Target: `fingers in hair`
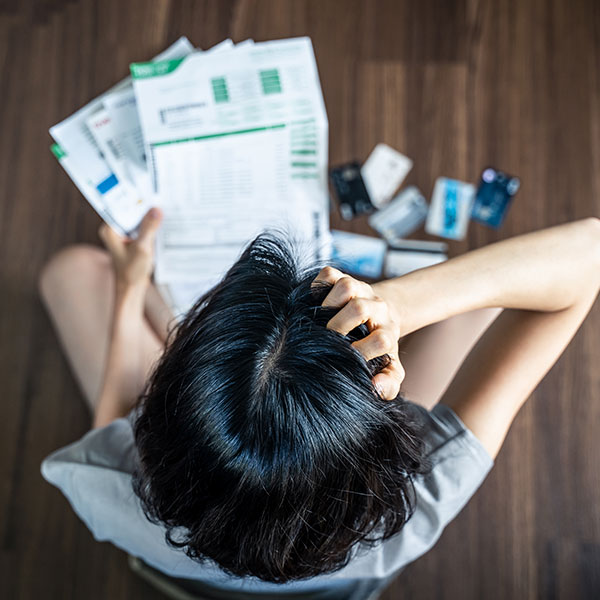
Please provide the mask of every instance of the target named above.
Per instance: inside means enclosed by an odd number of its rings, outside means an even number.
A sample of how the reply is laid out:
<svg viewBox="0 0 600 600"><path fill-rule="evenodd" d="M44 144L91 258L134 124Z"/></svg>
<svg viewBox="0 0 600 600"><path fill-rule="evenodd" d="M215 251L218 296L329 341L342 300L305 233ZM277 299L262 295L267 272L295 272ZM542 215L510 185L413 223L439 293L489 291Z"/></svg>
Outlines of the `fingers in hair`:
<svg viewBox="0 0 600 600"><path fill-rule="evenodd" d="M366 360L371 360L382 355L387 354L391 355L398 352L398 339L393 331L387 328L382 327L375 329L363 339L353 342L352 346L360 352Z"/></svg>
<svg viewBox="0 0 600 600"><path fill-rule="evenodd" d="M379 373L373 377L373 383L382 398L388 400L392 400L396 398L400 392L401 384L405 376L405 371L397 356L390 355L390 363Z"/></svg>
<svg viewBox="0 0 600 600"><path fill-rule="evenodd" d="M322 303L322 306L337 307L342 307L348 303L351 299L358 297L362 297L367 299L375 297L375 295L370 285L347 275L342 275L335 283L333 287Z"/></svg>
<svg viewBox="0 0 600 600"><path fill-rule="evenodd" d="M341 309L327 324L327 328L346 335L355 328L364 323L366 323L372 330L377 324L385 322L387 315L387 305L381 300L362 297L352 297Z"/></svg>

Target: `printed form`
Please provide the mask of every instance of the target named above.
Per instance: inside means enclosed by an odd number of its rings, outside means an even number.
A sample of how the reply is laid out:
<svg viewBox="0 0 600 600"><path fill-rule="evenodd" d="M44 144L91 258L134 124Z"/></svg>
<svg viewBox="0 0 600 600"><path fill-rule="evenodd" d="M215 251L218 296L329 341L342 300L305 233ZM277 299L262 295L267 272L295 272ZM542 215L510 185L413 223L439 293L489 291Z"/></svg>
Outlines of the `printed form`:
<svg viewBox="0 0 600 600"><path fill-rule="evenodd" d="M131 65L138 112L140 118L151 185L165 216L158 238L155 279L191 297L215 284L239 256L245 244L266 227L280 227L317 258L326 257L330 243L328 234L327 153L328 124L311 42L307 37L288 40L238 45L225 52L209 55L195 53L181 59Z"/></svg>
<svg viewBox="0 0 600 600"><path fill-rule="evenodd" d="M89 126L89 122L96 114L104 109L104 100L112 94L120 94L132 89L131 79L128 77L103 94L91 101L72 115L50 129L50 133L57 143L52 147L52 151L86 198L98 213L120 233L127 234L133 231L150 204L133 185L119 177L108 162L109 154L105 155ZM154 59L159 60L180 58L193 51L193 47L187 38L183 37Z"/></svg>

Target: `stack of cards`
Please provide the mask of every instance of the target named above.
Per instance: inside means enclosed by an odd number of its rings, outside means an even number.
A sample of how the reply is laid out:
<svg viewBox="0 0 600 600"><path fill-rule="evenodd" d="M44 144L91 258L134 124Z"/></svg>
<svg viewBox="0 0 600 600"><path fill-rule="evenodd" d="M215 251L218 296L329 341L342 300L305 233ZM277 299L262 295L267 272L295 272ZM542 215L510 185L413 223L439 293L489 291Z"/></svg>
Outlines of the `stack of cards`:
<svg viewBox="0 0 600 600"><path fill-rule="evenodd" d="M483 171L480 184L477 190L472 184L452 179L441 177L436 180L430 206L416 187L410 186L400 192L393 200L369 217L369 224L386 240L388 247L376 238L341 232L334 232L334 254L340 267L351 273L368 277L398 277L414 270L427 267L447 260L447 243L403 239L413 232L426 220L425 231L431 234L459 241L465 237L470 218L496 228L503 222L511 200L520 187L519 179L489 167Z"/></svg>
<svg viewBox="0 0 600 600"><path fill-rule="evenodd" d="M447 253L448 245L443 242L434 242L418 240L403 240L398 242L388 250L385 262L384 273L385 278L400 277L412 271L430 266L447 260Z"/></svg>
<svg viewBox="0 0 600 600"><path fill-rule="evenodd" d="M379 143L362 166L357 162L352 162L330 169L330 178L340 206L340 213L344 219L349 220L362 214L369 214L388 203L412 167L413 161L385 144Z"/></svg>
<svg viewBox="0 0 600 600"><path fill-rule="evenodd" d="M409 272L447 260L447 244L443 242L435 242L416 240L402 240L389 247L384 240L375 237L362 235L343 231L332 230L333 247L332 264L341 270L356 276L377 279L383 276L387 278L402 276Z"/></svg>
<svg viewBox="0 0 600 600"><path fill-rule="evenodd" d="M362 214L370 214L369 224L389 242L393 243L412 233L426 220L425 229L427 233L459 241L464 238L471 218L493 227L499 227L505 216L510 202L520 185L519 179L492 168L485 168L477 192L472 184L444 177L438 178L435 183L430 208L418 189L412 186L405 189L392 198L412 167L413 161L385 144L379 143L374 149L363 165L354 162L331 169L330 177L338 199L342 216L346 221Z"/></svg>

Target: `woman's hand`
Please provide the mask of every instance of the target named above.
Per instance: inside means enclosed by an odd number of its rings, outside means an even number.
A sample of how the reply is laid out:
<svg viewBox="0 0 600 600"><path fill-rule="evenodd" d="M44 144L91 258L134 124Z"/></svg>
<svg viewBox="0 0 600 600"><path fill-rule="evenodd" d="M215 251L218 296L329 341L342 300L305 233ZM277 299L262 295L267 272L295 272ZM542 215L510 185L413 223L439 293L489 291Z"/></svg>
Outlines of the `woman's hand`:
<svg viewBox="0 0 600 600"><path fill-rule="evenodd" d="M99 235L111 255L116 275L117 286L126 287L146 287L149 283L153 268L154 240L162 219L162 212L156 207L148 211L141 222L138 237L134 240L122 237L106 224L102 225L99 230Z"/></svg>
<svg viewBox="0 0 600 600"><path fill-rule="evenodd" d="M369 334L363 339L351 343L367 360L386 354L390 357L390 364L373 378L373 384L384 399L396 399L406 372L400 363L398 343L400 336L400 326L398 317L392 308L381 298L377 296L369 284L355 279L332 267L324 267L313 281L330 283L334 285L323 302L323 306L342 308L327 324L327 328L345 335L361 324L366 324Z"/></svg>

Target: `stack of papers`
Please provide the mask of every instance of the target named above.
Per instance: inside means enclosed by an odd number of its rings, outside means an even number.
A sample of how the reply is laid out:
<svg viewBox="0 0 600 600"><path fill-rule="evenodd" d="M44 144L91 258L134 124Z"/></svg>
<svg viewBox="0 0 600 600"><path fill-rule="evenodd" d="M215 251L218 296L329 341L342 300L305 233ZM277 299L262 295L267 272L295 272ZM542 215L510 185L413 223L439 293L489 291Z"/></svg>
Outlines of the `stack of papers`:
<svg viewBox="0 0 600 600"><path fill-rule="evenodd" d="M331 247L328 218L329 206L327 187L328 124L313 50L309 37L254 43L250 40L234 45L229 39L206 52L196 50L184 37L151 62L131 64L131 76L49 130L56 142L51 149L74 182L102 218L123 234L135 236L137 225L150 206L159 205L165 216L157 239L155 279L177 316L186 312L198 296L220 280L250 240L266 228L279 228L292 238L308 261L328 259Z"/></svg>

